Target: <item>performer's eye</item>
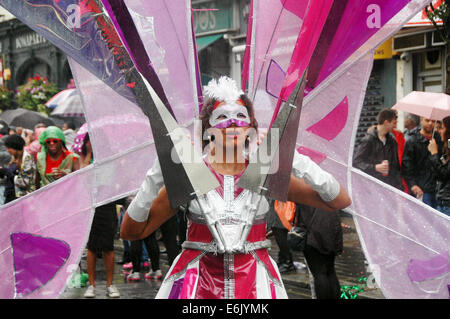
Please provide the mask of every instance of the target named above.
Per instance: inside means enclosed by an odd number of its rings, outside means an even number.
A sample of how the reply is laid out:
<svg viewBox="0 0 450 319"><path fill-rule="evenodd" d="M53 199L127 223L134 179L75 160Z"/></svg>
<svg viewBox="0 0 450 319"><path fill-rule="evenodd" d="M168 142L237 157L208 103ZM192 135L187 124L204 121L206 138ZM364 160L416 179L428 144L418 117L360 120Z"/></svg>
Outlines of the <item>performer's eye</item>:
<svg viewBox="0 0 450 319"><path fill-rule="evenodd" d="M238 113L237 116L239 118L244 118L244 119L248 117L246 115L242 113Z"/></svg>
<svg viewBox="0 0 450 319"><path fill-rule="evenodd" d="M219 120L222 120L227 119L227 116L222 114L220 115L215 119Z"/></svg>

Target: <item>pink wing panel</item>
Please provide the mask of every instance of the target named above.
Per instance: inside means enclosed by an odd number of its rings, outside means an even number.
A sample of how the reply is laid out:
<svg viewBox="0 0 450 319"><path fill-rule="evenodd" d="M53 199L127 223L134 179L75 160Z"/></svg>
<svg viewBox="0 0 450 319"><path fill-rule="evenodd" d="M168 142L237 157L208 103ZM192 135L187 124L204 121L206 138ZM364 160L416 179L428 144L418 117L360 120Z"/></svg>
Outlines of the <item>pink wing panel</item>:
<svg viewBox="0 0 450 319"><path fill-rule="evenodd" d="M390 187L369 176L362 173L352 172L353 203L358 231L373 273L386 298L398 299L449 298L448 284L450 279L450 272L448 268L450 252L449 246L450 238L450 218L443 214L433 209L407 194ZM439 256L443 264L434 260Z"/></svg>

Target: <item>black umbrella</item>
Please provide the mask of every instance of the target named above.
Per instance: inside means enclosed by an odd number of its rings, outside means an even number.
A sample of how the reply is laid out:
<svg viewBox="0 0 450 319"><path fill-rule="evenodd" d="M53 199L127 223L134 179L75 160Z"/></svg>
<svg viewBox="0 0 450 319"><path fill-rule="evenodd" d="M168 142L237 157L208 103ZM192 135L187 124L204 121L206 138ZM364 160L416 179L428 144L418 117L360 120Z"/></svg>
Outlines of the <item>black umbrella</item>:
<svg viewBox="0 0 450 319"><path fill-rule="evenodd" d="M21 108L16 109L3 111L0 115L0 119L4 120L9 126L13 126L25 128L32 130L34 130L35 125L39 123L43 123L47 126L55 125L53 121L47 117L38 112L33 111Z"/></svg>
<svg viewBox="0 0 450 319"><path fill-rule="evenodd" d="M8 135L9 131L9 126L5 121L1 120L0 121L0 134L3 135Z"/></svg>

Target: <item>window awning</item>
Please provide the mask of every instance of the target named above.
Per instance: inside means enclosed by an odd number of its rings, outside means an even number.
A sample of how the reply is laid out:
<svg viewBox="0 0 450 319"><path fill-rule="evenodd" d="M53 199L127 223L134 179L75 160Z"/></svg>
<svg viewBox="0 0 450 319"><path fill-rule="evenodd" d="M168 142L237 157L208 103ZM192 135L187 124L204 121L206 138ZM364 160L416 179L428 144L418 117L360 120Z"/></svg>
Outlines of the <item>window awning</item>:
<svg viewBox="0 0 450 319"><path fill-rule="evenodd" d="M206 36L201 36L196 38L197 47L197 51L199 52L203 49L210 45L219 39L223 37L224 34L218 34L214 35Z"/></svg>

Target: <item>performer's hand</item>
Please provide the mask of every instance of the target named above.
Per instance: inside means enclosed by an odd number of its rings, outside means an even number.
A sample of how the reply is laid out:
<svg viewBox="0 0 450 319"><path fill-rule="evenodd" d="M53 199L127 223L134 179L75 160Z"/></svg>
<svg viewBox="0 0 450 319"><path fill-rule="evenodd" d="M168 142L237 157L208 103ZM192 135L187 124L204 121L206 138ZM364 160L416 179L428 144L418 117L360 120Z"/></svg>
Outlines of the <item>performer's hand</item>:
<svg viewBox="0 0 450 319"><path fill-rule="evenodd" d="M432 156L433 155L434 155L438 153L438 147L436 142L434 138L430 141L430 142L428 146L428 149Z"/></svg>

